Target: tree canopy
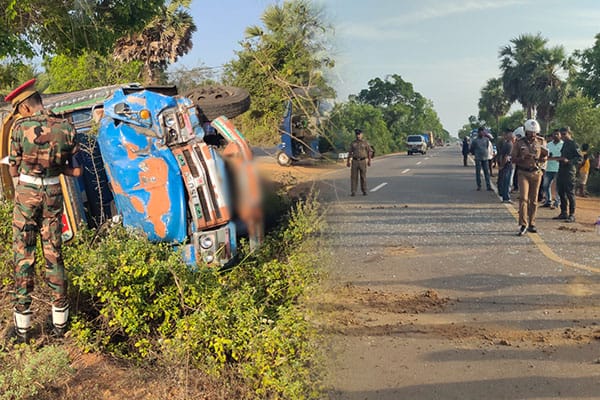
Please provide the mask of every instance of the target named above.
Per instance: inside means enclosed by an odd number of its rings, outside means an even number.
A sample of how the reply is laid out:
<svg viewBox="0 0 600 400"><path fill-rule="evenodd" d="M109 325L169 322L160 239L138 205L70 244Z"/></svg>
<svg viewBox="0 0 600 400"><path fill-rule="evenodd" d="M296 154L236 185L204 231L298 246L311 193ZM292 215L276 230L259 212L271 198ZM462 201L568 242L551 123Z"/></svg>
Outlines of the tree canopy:
<svg viewBox="0 0 600 400"><path fill-rule="evenodd" d="M595 42L593 47L575 52L575 57L580 61L580 70L575 74L574 81L576 85L580 88L583 94L591 99L595 105L600 105L600 33L595 36Z"/></svg>
<svg viewBox="0 0 600 400"><path fill-rule="evenodd" d="M397 149L390 131L384 119L382 109L378 107L368 104L362 104L355 101L349 101L349 102L337 104L332 112L332 115L327 134L333 143L336 150L341 151L347 150L349 143L355 138L354 129L359 128L363 131L368 142L375 148L376 154L383 154L388 153Z"/></svg>
<svg viewBox="0 0 600 400"><path fill-rule="evenodd" d="M240 124L248 135L261 142L271 143L279 139L278 126L283 114L285 100L296 97L294 89L299 88L312 89L317 99L334 97L334 92L324 77L324 71L334 66L328 55L328 44L326 36L329 29L319 8L309 1L303 0L295 0L267 7L261 18L265 28L254 26L246 28L246 39L241 42L243 49L236 53L237 58L225 66L224 81L229 84L246 88L251 95L252 103L250 110L240 117Z"/></svg>
<svg viewBox="0 0 600 400"><path fill-rule="evenodd" d="M147 84L166 83L165 69L192 48L191 37L196 28L188 9L192 0L68 0L57 2L45 2L38 0L0 0L6 11L3 22L0 26L0 88L11 88L34 75L49 83L48 91L66 91L133 81ZM24 75L23 65L32 64L29 59L34 56L42 57L43 75L29 67Z"/></svg>
<svg viewBox="0 0 600 400"><path fill-rule="evenodd" d="M432 131L436 137L445 140L447 132L442 129L441 123L431 101L415 91L412 84L403 80L399 74L392 74L385 79L375 78L368 82L368 88L361 90L355 98L357 102L374 106L381 110L383 119L391 133L394 143L393 149L398 150L404 147L405 140L408 135Z"/></svg>
<svg viewBox="0 0 600 400"><path fill-rule="evenodd" d="M496 125L494 127L497 133L499 133L500 127L500 118L508 112L511 104L504 92L502 80L498 78L493 78L488 80L481 92L481 96L479 102L479 119L482 120L491 122L492 119Z"/></svg>
<svg viewBox="0 0 600 400"><path fill-rule="evenodd" d="M85 50L106 54L111 51L116 39L141 29L160 11L166 0L69 0L57 1L35 0L0 0L0 6L5 12L0 31L0 59L7 56L20 57L30 57L34 55L63 54L80 54Z"/></svg>
<svg viewBox="0 0 600 400"><path fill-rule="evenodd" d="M104 56L94 52L85 52L76 57L71 57L64 55L58 55L45 61L44 65L46 73L41 76L49 83L46 89L49 93L67 92L86 89L98 86L105 86L115 84L130 82L138 82L142 74L142 62L134 62L124 63L113 60L111 56Z"/></svg>
<svg viewBox="0 0 600 400"><path fill-rule="evenodd" d="M125 36L118 39L113 52L115 59L126 62L138 61L144 64L144 84L154 84L165 80L162 76L170 63L175 63L179 57L187 54L192 47L191 36L197 29L192 17L187 10L181 8L184 6L189 7L191 0L174 0L167 6L161 6L162 11L156 16L139 32L129 33Z"/></svg>
<svg viewBox="0 0 600 400"><path fill-rule="evenodd" d="M550 48L546 47L548 40L539 34L534 35L524 34L511 40L511 44L502 48L499 53L501 60L500 68L502 73L503 88L510 102L517 101L523 106L528 118L536 117L546 130L566 89L566 83L561 77L562 72L568 72L572 66L572 60L566 57L563 46L558 46Z"/></svg>

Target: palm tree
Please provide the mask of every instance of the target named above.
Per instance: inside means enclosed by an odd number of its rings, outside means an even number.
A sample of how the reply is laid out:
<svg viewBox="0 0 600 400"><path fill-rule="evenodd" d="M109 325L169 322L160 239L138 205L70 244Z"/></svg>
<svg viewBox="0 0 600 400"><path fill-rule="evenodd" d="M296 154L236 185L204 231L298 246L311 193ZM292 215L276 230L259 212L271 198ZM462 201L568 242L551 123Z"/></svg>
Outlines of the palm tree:
<svg viewBox="0 0 600 400"><path fill-rule="evenodd" d="M500 67L503 72L502 79L504 90L509 100L520 102L528 118L537 118L541 120L543 126L547 127L554 115L554 111L564 92L566 84L560 77L561 72L569 70L572 65L572 60L565 57L564 48L559 46L548 49L546 45L548 41L539 34L533 35L523 35L511 40L512 45L508 45L500 50L501 63Z"/></svg>
<svg viewBox="0 0 600 400"><path fill-rule="evenodd" d="M564 97L567 91L568 81L564 81L559 77L563 72L572 70L574 63L573 58L565 56L563 47L556 47L548 50L544 53L545 58L541 62L543 67L539 69L535 82L538 93L538 97L537 118L546 131L555 115L557 107Z"/></svg>
<svg viewBox="0 0 600 400"><path fill-rule="evenodd" d="M177 61L178 57L188 53L192 46L191 36L197 29L192 17L187 10L181 8L189 6L191 0L173 0L164 8L164 12L148 23L141 32L130 34L117 40L113 54L117 60L126 62L139 61L144 62L144 84L153 84L157 82L169 64Z"/></svg>
<svg viewBox="0 0 600 400"><path fill-rule="evenodd" d="M499 123L500 117L504 116L509 111L511 103L507 98L503 88L502 80L498 78L492 78L487 81L486 85L482 90L478 108L494 118L496 125L496 132L499 133Z"/></svg>

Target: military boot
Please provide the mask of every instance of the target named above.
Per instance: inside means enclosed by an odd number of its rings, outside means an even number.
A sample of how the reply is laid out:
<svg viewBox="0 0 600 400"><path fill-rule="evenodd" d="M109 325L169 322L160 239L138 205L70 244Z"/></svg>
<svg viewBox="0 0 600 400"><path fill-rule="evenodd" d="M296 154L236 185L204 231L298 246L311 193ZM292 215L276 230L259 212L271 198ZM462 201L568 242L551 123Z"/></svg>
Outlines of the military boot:
<svg viewBox="0 0 600 400"><path fill-rule="evenodd" d="M63 307L57 307L53 305L52 308L52 320L53 328L52 332L55 336L59 337L63 337L66 330L68 321L69 313L69 304Z"/></svg>
<svg viewBox="0 0 600 400"><path fill-rule="evenodd" d="M23 311L19 311L16 307L14 313L15 332L18 341L24 343L28 341L32 325L32 317L33 313L29 308Z"/></svg>

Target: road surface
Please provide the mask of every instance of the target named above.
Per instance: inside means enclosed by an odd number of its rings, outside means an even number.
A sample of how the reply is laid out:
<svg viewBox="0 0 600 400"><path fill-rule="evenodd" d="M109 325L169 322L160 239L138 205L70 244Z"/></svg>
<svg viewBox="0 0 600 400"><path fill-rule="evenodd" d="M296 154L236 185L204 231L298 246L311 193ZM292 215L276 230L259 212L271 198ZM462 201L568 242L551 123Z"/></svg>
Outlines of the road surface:
<svg viewBox="0 0 600 400"><path fill-rule="evenodd" d="M516 206L502 204L494 192L476 191L474 168L464 168L458 147L444 147L431 150L427 155L395 155L377 158L368 172L369 196L349 197L349 168L325 176L320 189L328 211L328 222L330 287L318 306L322 327L328 340L326 355L328 359L327 399L425 400L442 399L600 399L600 240L591 227L551 220L557 212L539 208L537 225L540 233L517 238Z"/></svg>

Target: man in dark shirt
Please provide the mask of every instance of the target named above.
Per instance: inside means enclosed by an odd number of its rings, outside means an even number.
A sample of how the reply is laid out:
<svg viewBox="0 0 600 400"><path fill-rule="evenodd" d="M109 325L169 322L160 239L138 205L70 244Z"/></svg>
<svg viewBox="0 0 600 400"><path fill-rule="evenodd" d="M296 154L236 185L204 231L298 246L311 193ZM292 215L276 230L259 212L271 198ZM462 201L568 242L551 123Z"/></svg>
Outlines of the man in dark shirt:
<svg viewBox="0 0 600 400"><path fill-rule="evenodd" d="M511 155L515 139L511 130L507 130L504 135L504 139L498 155L499 183L498 187L499 189L499 195L501 196L504 203L511 203L510 194L510 186L511 182L513 165L512 164Z"/></svg>
<svg viewBox="0 0 600 400"><path fill-rule="evenodd" d="M566 222L575 222L575 209L576 205L574 188L575 190L577 168L581 162L582 156L577 144L572 138L572 134L569 127L564 127L559 130L563 141L563 145L561 150L560 157L553 157L552 159L559 161L559 167L557 175L557 189L560 200L560 205L561 213L553 219L561 220L566 220Z"/></svg>
<svg viewBox="0 0 600 400"><path fill-rule="evenodd" d="M463 139L462 146L463 164L466 168L468 166L467 162L470 146L468 140L469 139L465 136Z"/></svg>

